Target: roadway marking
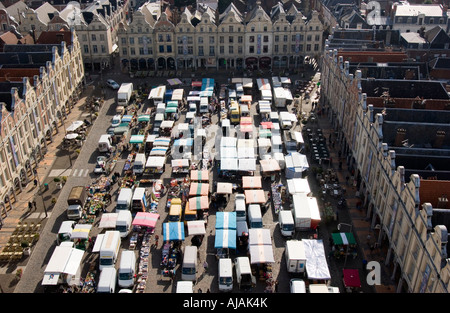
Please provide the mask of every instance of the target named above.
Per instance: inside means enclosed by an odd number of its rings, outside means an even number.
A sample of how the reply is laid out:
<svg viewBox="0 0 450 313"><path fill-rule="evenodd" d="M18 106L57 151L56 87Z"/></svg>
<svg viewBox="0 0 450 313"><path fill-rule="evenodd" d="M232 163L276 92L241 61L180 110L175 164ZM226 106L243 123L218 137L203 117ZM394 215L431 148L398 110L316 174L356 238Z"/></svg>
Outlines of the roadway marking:
<svg viewBox="0 0 450 313"><path fill-rule="evenodd" d="M87 177L89 172L89 169L74 169L72 173L72 176L77 177Z"/></svg>

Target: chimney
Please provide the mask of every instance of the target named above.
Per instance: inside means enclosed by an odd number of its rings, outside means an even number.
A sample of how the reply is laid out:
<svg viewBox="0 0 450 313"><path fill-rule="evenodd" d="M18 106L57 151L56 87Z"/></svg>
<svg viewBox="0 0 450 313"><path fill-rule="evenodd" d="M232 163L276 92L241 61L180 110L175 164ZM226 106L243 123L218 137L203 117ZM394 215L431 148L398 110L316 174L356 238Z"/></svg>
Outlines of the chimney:
<svg viewBox="0 0 450 313"><path fill-rule="evenodd" d="M433 148L438 148L438 149L442 148L445 139L446 133L446 132L441 130L439 131L437 131L436 134L435 139L433 144Z"/></svg>
<svg viewBox="0 0 450 313"><path fill-rule="evenodd" d="M402 147L403 146L403 142L405 139L406 133L406 129L401 128L397 129L394 146L398 147Z"/></svg>

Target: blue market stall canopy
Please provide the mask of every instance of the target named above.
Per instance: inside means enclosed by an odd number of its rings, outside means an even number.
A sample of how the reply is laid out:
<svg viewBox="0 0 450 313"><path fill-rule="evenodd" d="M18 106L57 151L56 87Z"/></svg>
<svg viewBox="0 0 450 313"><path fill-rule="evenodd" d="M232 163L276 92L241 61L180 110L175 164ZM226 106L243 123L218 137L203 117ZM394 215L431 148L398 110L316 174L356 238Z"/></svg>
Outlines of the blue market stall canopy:
<svg viewBox="0 0 450 313"><path fill-rule="evenodd" d="M132 120L133 116L131 115L124 115L122 118L121 122L124 123L130 123Z"/></svg>
<svg viewBox="0 0 450 313"><path fill-rule="evenodd" d="M219 249L223 248L236 249L236 230L234 229L218 229L216 230L215 239L215 248Z"/></svg>
<svg viewBox="0 0 450 313"><path fill-rule="evenodd" d="M221 229L232 229L236 230L236 225L237 227L236 220L236 212L217 212L216 215L216 224L215 226L216 230Z"/></svg>
<svg viewBox="0 0 450 313"><path fill-rule="evenodd" d="M183 222L170 222L168 223L163 223L163 235L164 241L176 241L183 240L185 239L184 224Z"/></svg>

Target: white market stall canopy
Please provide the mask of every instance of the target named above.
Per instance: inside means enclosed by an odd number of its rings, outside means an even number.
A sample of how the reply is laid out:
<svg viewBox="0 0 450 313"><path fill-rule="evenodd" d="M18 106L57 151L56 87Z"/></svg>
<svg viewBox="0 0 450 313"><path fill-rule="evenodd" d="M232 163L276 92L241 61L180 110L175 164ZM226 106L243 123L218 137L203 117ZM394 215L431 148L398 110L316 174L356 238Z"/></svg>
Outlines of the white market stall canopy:
<svg viewBox="0 0 450 313"><path fill-rule="evenodd" d="M66 128L66 132L68 133L71 132L75 132L78 128L82 126L85 123L82 121L74 121L70 126Z"/></svg>
<svg viewBox="0 0 450 313"><path fill-rule="evenodd" d="M156 146L153 148L152 149L150 153L150 156L164 156L166 155L169 148L167 147L160 146Z"/></svg>
<svg viewBox="0 0 450 313"><path fill-rule="evenodd" d="M306 155L301 154L297 152L293 152L285 156L286 170L285 168L286 174L286 178L295 178L302 177L302 173L309 168L309 164L307 160Z"/></svg>
<svg viewBox="0 0 450 313"><path fill-rule="evenodd" d="M233 188L232 183L230 183L218 182L217 185L217 191L216 189L217 194L232 194L233 190L231 189Z"/></svg>
<svg viewBox="0 0 450 313"><path fill-rule="evenodd" d="M223 159L223 157L220 161L220 170L225 171L238 171L238 159L236 158L227 158Z"/></svg>
<svg viewBox="0 0 450 313"><path fill-rule="evenodd" d="M177 167L181 168L185 167L189 167L189 160L187 159L175 159L171 160L171 166L173 167Z"/></svg>
<svg viewBox="0 0 450 313"><path fill-rule="evenodd" d="M165 97L166 86L164 85L153 88L150 92L148 99L154 99L161 100Z"/></svg>
<svg viewBox="0 0 450 313"><path fill-rule="evenodd" d="M174 124L174 121L170 120L166 120L162 121L162 122L160 126L160 128L172 128Z"/></svg>
<svg viewBox="0 0 450 313"><path fill-rule="evenodd" d="M223 159L229 159L227 158L237 159L238 156L237 149L236 147L220 147L220 158Z"/></svg>
<svg viewBox="0 0 450 313"><path fill-rule="evenodd" d="M254 158L243 158L245 159L240 159L238 160L239 166L239 171L256 171L256 159Z"/></svg>
<svg viewBox="0 0 450 313"><path fill-rule="evenodd" d="M251 245L249 246L250 254L250 258L251 264L268 263L275 263L272 245Z"/></svg>
<svg viewBox="0 0 450 313"><path fill-rule="evenodd" d="M164 166L166 158L165 156L149 156L146 162L146 168L161 168Z"/></svg>
<svg viewBox="0 0 450 313"><path fill-rule="evenodd" d="M301 239L304 244L306 259L306 271L308 279L327 280L331 279L330 273L327 262L324 248L322 240L308 239Z"/></svg>
<svg viewBox="0 0 450 313"><path fill-rule="evenodd" d="M79 249L73 248L69 246L57 246L54 251L44 271L44 276L42 281L42 285L57 285L61 274L76 275L79 270L84 251Z"/></svg>
<svg viewBox="0 0 450 313"><path fill-rule="evenodd" d="M266 173L276 172L281 170L280 166L277 160L270 158L271 159L266 159L260 160L261 170L261 172Z"/></svg>
<svg viewBox="0 0 450 313"><path fill-rule="evenodd" d="M154 146L159 146L166 147L170 146L171 140L171 138L169 137L156 137L154 141Z"/></svg>
<svg viewBox="0 0 450 313"><path fill-rule="evenodd" d="M270 231L270 229L262 228L252 228L250 229L249 230L249 244L252 245L272 245L272 241Z"/></svg>
<svg viewBox="0 0 450 313"><path fill-rule="evenodd" d="M142 144L144 142L145 136L143 135L132 135L130 138L130 143L133 144Z"/></svg>
<svg viewBox="0 0 450 313"><path fill-rule="evenodd" d="M287 188L290 194L292 195L298 193L302 193L309 194L311 191L308 181L306 178L294 178L292 179L287 179Z"/></svg>
<svg viewBox="0 0 450 313"><path fill-rule="evenodd" d="M188 221L187 224L188 234L191 235L202 235L206 234L205 223L203 220L196 220L194 221Z"/></svg>
<svg viewBox="0 0 450 313"><path fill-rule="evenodd" d="M233 137L222 137L220 143L220 147L236 147L237 143L237 138Z"/></svg>
<svg viewBox="0 0 450 313"><path fill-rule="evenodd" d="M64 138L69 140L76 139L79 135L76 133L68 133Z"/></svg>
<svg viewBox="0 0 450 313"><path fill-rule="evenodd" d="M171 100L175 101L179 101L183 100L184 94L184 89L179 88L181 89L176 89L173 91L172 98Z"/></svg>
<svg viewBox="0 0 450 313"><path fill-rule="evenodd" d="M116 222L118 215L118 213L103 213L98 227L101 228L115 228L116 226Z"/></svg>

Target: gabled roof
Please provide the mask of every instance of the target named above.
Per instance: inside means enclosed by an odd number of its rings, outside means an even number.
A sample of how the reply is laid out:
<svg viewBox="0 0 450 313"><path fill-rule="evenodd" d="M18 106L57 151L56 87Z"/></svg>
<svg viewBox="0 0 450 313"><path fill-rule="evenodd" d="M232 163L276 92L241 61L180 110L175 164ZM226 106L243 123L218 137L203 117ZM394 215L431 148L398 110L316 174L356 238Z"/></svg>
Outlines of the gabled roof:
<svg viewBox="0 0 450 313"><path fill-rule="evenodd" d="M244 19L244 23L247 24L253 20L258 14L262 13L263 17L266 19L270 20L270 17L260 5L256 5L251 11L247 13Z"/></svg>
<svg viewBox="0 0 450 313"><path fill-rule="evenodd" d="M72 45L72 35L71 31L45 31L41 33L36 42L36 44L59 44L64 41L68 47Z"/></svg>
<svg viewBox="0 0 450 313"><path fill-rule="evenodd" d="M219 15L219 23L223 23L221 22L231 13L229 12L234 13L235 18L237 22L242 23L243 21L243 16L239 10L238 10L234 4L235 3L230 3L230 4L225 10L222 14Z"/></svg>
<svg viewBox="0 0 450 313"><path fill-rule="evenodd" d="M425 32L424 37L427 41L433 44L436 40L437 42L439 38L445 42L450 42L450 36L446 33L444 29L443 29L439 26L435 26L435 27Z"/></svg>
<svg viewBox="0 0 450 313"><path fill-rule="evenodd" d="M35 10L36 13L40 21L47 25L50 21L52 18L54 13L59 11L49 3L48 2L44 2L40 7Z"/></svg>
<svg viewBox="0 0 450 313"><path fill-rule="evenodd" d="M23 13L28 7L24 2L20 1L17 2L5 8L6 11L9 15L16 23L20 23L20 19L19 15L23 15Z"/></svg>
<svg viewBox="0 0 450 313"><path fill-rule="evenodd" d="M434 59L429 63L431 68L434 69L441 69L450 70L450 58L439 57Z"/></svg>

